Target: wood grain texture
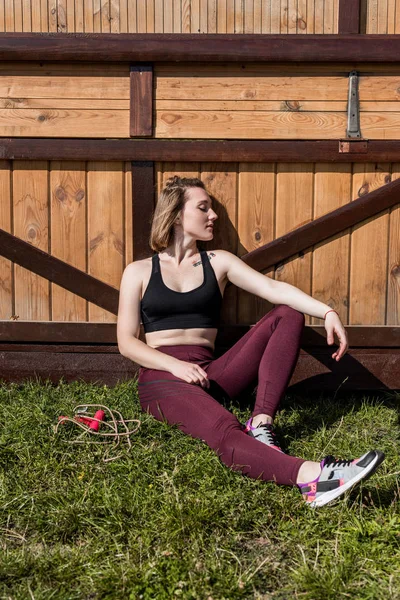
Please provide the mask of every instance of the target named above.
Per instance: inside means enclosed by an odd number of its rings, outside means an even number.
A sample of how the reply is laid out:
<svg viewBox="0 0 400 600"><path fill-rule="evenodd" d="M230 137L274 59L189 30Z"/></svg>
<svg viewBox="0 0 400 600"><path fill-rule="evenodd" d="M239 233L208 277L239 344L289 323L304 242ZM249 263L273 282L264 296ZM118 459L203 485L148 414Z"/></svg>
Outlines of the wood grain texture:
<svg viewBox="0 0 400 600"><path fill-rule="evenodd" d="M312 296L330 306L338 312L343 323L348 323L349 290L348 274L349 270L349 248L350 238L349 231L345 230L327 242L323 242L314 246L313 251L312 274ZM334 165L317 163L315 167L314 186L314 219L350 202L351 198L351 165ZM311 323L320 324L320 319L312 318Z"/></svg>
<svg viewBox="0 0 400 600"><path fill-rule="evenodd" d="M130 137L149 137L153 135L153 66L149 64L130 65Z"/></svg>
<svg viewBox="0 0 400 600"><path fill-rule="evenodd" d="M276 238L311 221L313 213L313 165L299 164L295 165L280 163L277 166L276 199ZM283 263L276 268L275 276L277 280L292 284L308 294L311 294L311 252L301 252L299 256ZM310 323L310 317L306 316L306 322Z"/></svg>
<svg viewBox="0 0 400 600"><path fill-rule="evenodd" d="M124 266L123 226L124 220L123 184L124 180L122 164L116 163L88 163L87 186L88 224L88 272L95 277L119 289L119 286ZM92 304L89 304L89 321L116 322L116 316Z"/></svg>
<svg viewBox="0 0 400 600"><path fill-rule="evenodd" d="M86 233L86 166L84 162L51 162L50 167L51 216L51 244L50 253L54 256L83 271L87 272ZM53 321L87 321L87 302L82 298L53 283L51 283L51 297L52 317Z"/></svg>
<svg viewBox="0 0 400 600"><path fill-rule="evenodd" d="M388 271L387 275L388 283L386 321L387 325L400 325L400 204L390 209L389 224L388 264ZM400 176L400 163L392 164L392 180L397 180Z"/></svg>
<svg viewBox="0 0 400 600"><path fill-rule="evenodd" d="M13 234L47 253L49 250L48 162L38 161L34 163L22 161L14 161L12 184L13 188ZM15 313L20 319L37 320L51 320L50 303L50 285L48 281L16 264L15 267Z"/></svg>
<svg viewBox="0 0 400 600"><path fill-rule="evenodd" d="M382 215L368 220L359 225L352 228L351 239L350 283L349 325L385 324L386 316L387 276L387 258L389 213L387 209ZM382 186L391 180L389 166L388 164L353 165L352 198L354 199Z"/></svg>
<svg viewBox="0 0 400 600"><path fill-rule="evenodd" d="M1 255L0 260L0 319L10 319L13 315L13 274L14 268L12 263ZM0 161L0 195L1 199L0 206L0 227L11 234L11 217L12 213L11 200L11 163L8 161Z"/></svg>
<svg viewBox="0 0 400 600"><path fill-rule="evenodd" d="M238 257L273 240L275 225L275 165L256 164L251 166L240 162L239 167L238 216L238 226L237 231L239 239ZM255 323L273 307L269 302L254 295L250 294L238 288L238 306L237 323ZM269 269L262 274L269 277L274 278L274 269Z"/></svg>

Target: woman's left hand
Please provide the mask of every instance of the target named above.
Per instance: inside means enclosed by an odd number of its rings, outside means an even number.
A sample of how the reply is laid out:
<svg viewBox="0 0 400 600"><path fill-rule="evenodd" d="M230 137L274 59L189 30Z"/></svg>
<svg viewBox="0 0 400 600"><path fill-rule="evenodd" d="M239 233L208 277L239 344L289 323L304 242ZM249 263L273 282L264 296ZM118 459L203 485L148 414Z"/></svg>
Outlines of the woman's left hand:
<svg viewBox="0 0 400 600"><path fill-rule="evenodd" d="M328 345L334 344L334 332L339 340L339 349L332 354L332 358L338 362L343 356L346 352L348 348L348 340L346 331L338 315L334 312L330 312L326 315L325 322L325 328L327 332L327 341Z"/></svg>

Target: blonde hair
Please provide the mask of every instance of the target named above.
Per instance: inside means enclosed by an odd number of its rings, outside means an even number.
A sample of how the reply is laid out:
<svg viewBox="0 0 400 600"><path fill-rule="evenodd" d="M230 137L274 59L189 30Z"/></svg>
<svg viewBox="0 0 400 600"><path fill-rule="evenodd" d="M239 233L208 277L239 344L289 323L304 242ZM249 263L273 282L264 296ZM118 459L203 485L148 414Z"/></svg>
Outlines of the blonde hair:
<svg viewBox="0 0 400 600"><path fill-rule="evenodd" d="M157 253L161 252L171 244L173 237L173 225L182 209L187 198L186 193L186 189L199 187L205 189L204 183L198 178L187 178L174 175L168 179L159 197L153 214L151 228L149 244L152 250Z"/></svg>

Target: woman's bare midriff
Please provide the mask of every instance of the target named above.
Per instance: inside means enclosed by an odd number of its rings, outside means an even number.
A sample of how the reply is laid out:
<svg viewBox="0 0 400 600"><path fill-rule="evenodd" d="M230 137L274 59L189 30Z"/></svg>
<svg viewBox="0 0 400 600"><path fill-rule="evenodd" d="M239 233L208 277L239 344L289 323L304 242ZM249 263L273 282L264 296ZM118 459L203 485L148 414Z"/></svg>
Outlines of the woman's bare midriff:
<svg viewBox="0 0 400 600"><path fill-rule="evenodd" d="M216 328L204 329L199 328L197 329L187 329L165 330L158 332L153 332L145 334L146 343L151 347L156 348L160 346L185 345L197 345L209 347L214 349L216 335L218 330Z"/></svg>
<svg viewBox="0 0 400 600"><path fill-rule="evenodd" d="M147 345L154 348L162 346L183 345L197 345L209 347L214 350L216 336L218 332L217 328L194 328L190 329L175 329L146 333L145 338ZM219 285L222 297L224 292L227 281L226 275L222 266L219 261L215 251L213 251L212 265ZM152 263L150 259L143 259L144 269L142 287L142 299L149 282L151 274ZM164 271L163 278L166 285L172 289L179 286L178 277L176 281L169 280L165 281L166 272ZM199 285L199 281L193 281L193 288ZM187 273L186 276L185 274L187 284Z"/></svg>

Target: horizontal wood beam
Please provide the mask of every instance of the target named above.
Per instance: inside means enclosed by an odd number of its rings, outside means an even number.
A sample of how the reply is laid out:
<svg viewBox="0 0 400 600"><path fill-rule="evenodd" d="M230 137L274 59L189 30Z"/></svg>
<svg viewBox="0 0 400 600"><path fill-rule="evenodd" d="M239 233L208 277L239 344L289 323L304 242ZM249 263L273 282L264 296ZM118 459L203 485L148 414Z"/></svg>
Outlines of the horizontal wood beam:
<svg viewBox="0 0 400 600"><path fill-rule="evenodd" d="M259 271L265 270L286 260L300 252L310 249L314 245L326 240L350 227L355 225L386 210L400 202L400 179L397 179L329 213L302 226L255 250L241 256L242 260L253 268ZM397 264L393 268L398 269Z"/></svg>
<svg viewBox="0 0 400 600"><path fill-rule="evenodd" d="M48 138L0 138L0 159L43 160L92 160L127 161L210 162L276 163L281 162L299 163L310 162L359 163L378 162L400 162L400 140L365 140L361 141L319 140L189 140L131 140L127 139L115 140Z"/></svg>
<svg viewBox="0 0 400 600"><path fill-rule="evenodd" d="M35 379L50 380L56 383L62 378L66 381L83 381L112 386L119 382L129 380L136 377L138 373L138 365L119 354L117 347L98 345L94 346L78 345L61 346L56 344L44 346L40 344L16 346L4 349L5 344L0 344L0 380L17 382ZM399 348L375 349L351 349L338 364L331 359L332 348L310 348L301 351L297 365L290 383L290 389L294 391L337 391L339 387L341 392L347 390L400 389L400 352Z"/></svg>
<svg viewBox="0 0 400 600"><path fill-rule="evenodd" d="M233 34L146 34L37 33L0 33L0 61L52 61L141 62L229 62L297 62L327 63L340 61L375 62L398 62L400 54L400 40L398 35L371 35L311 34L307 35L295 34L241 34L240 36Z"/></svg>
<svg viewBox="0 0 400 600"><path fill-rule="evenodd" d="M74 267L63 261L41 250L4 230L0 229L0 255L25 268L53 282L104 309L116 314L118 310L119 291L111 286Z"/></svg>
<svg viewBox="0 0 400 600"><path fill-rule="evenodd" d="M18 321L0 321L0 350L7 348L7 344L39 342L43 344L49 343L60 344L72 343L89 344L117 344L116 323L64 322ZM348 332L350 348L400 347L400 327L390 326L347 326L346 331ZM249 331L252 325L221 325L215 345L222 347L230 347ZM310 326L306 325L302 340L302 347L327 347L325 326ZM145 340L143 327L141 327L140 340Z"/></svg>

